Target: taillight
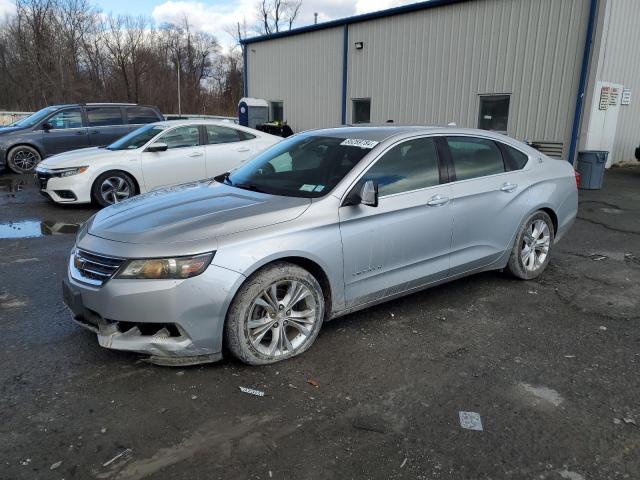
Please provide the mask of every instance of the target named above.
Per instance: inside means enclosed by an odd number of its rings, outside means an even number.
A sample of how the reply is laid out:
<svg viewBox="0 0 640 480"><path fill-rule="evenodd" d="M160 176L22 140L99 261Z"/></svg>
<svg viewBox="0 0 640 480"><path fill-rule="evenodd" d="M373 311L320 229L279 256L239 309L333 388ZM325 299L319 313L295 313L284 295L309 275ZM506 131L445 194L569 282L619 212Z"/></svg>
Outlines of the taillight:
<svg viewBox="0 0 640 480"><path fill-rule="evenodd" d="M575 173L575 177L577 189L578 188L580 187L581 179L581 175L576 169Z"/></svg>

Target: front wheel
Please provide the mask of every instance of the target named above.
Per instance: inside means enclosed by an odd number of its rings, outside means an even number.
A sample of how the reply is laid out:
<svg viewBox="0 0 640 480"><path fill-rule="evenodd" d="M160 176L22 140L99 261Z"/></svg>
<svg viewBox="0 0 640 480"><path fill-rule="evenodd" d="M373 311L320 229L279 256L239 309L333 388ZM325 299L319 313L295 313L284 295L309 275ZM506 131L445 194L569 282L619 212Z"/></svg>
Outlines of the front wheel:
<svg viewBox="0 0 640 480"><path fill-rule="evenodd" d="M92 197L100 206L105 207L118 203L131 197L136 194L135 185L131 177L127 173L116 171L104 173L97 178L92 187Z"/></svg>
<svg viewBox="0 0 640 480"><path fill-rule="evenodd" d="M528 280L533 279L542 274L549 262L551 251L553 247L555 233L552 221L548 214L543 211L537 211L526 220L518 233L507 267L508 271L517 278Z"/></svg>
<svg viewBox="0 0 640 480"><path fill-rule="evenodd" d="M238 292L230 307L225 324L225 340L226 346L234 356L245 363L252 365L261 365L274 363L300 354L307 350L315 340L323 322L324 314L324 298L322 290L316 279L306 270L296 265L284 262L279 262L264 267L247 280Z"/></svg>
<svg viewBox="0 0 640 480"><path fill-rule="evenodd" d="M10 170L18 174L24 174L33 173L36 167L41 160L41 154L34 148L27 145L21 145L10 150L7 156L7 164Z"/></svg>

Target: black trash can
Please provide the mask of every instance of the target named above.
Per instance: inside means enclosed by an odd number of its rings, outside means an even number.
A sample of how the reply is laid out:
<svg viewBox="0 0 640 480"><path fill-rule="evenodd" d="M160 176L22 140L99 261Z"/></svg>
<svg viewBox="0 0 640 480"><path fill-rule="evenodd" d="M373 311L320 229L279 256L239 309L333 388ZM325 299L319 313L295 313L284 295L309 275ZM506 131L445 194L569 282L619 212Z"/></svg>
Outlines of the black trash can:
<svg viewBox="0 0 640 480"><path fill-rule="evenodd" d="M587 150L578 152L578 158L577 171L581 174L580 183L580 189L602 189L606 162L608 157L608 151Z"/></svg>

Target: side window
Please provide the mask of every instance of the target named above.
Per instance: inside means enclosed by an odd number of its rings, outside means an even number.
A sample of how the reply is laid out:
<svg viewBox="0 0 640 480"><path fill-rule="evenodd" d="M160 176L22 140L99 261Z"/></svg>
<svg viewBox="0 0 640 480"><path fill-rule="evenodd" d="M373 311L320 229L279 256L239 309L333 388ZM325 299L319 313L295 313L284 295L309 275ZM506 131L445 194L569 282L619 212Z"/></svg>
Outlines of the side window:
<svg viewBox="0 0 640 480"><path fill-rule="evenodd" d="M373 180L378 182L380 196L388 195L439 185L438 155L434 139L430 138L420 138L401 143L388 151L368 170L361 181Z"/></svg>
<svg viewBox="0 0 640 480"><path fill-rule="evenodd" d="M501 153L498 147L493 141L479 138L467 137L447 137L447 141L451 154L455 170L457 180L463 180L486 176L505 172L504 162Z"/></svg>
<svg viewBox="0 0 640 480"><path fill-rule="evenodd" d="M240 141L245 140L241 134L242 132L233 128L223 127L216 125L205 125L206 129L208 141L207 144L218 144L236 142Z"/></svg>
<svg viewBox="0 0 640 480"><path fill-rule="evenodd" d="M127 107L126 112L127 120L128 124L144 124L156 122L161 120L153 109L146 107Z"/></svg>
<svg viewBox="0 0 640 480"><path fill-rule="evenodd" d="M508 145L502 144L503 147L508 154L510 158L511 162L511 170L519 170L523 168L526 164L528 160L528 156L522 152Z"/></svg>
<svg viewBox="0 0 640 480"><path fill-rule="evenodd" d="M89 125L93 127L103 126L122 125L123 123L121 111L120 107L85 107L87 113Z"/></svg>
<svg viewBox="0 0 640 480"><path fill-rule="evenodd" d="M190 147L199 145L199 129L197 125L186 126L178 127L163 134L157 141L168 145L168 149Z"/></svg>
<svg viewBox="0 0 640 480"><path fill-rule="evenodd" d="M250 140L256 138L256 136L249 133L245 132L241 130L238 130L238 134L239 134L242 140Z"/></svg>
<svg viewBox="0 0 640 480"><path fill-rule="evenodd" d="M80 108L71 108L60 111L49 118L48 123L51 124L54 129L59 129L82 128L82 118Z"/></svg>

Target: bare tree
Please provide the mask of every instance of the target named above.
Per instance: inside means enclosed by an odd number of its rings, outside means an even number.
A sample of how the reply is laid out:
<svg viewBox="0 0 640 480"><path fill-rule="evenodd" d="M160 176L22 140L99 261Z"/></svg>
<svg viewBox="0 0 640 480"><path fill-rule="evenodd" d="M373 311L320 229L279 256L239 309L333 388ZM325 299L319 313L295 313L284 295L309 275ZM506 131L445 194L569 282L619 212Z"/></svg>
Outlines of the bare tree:
<svg viewBox="0 0 640 480"><path fill-rule="evenodd" d="M284 27L288 27L289 31L293 26L293 24L299 13L302 4L302 0L260 0L256 7L259 19L259 31L263 34L270 34L280 32Z"/></svg>

